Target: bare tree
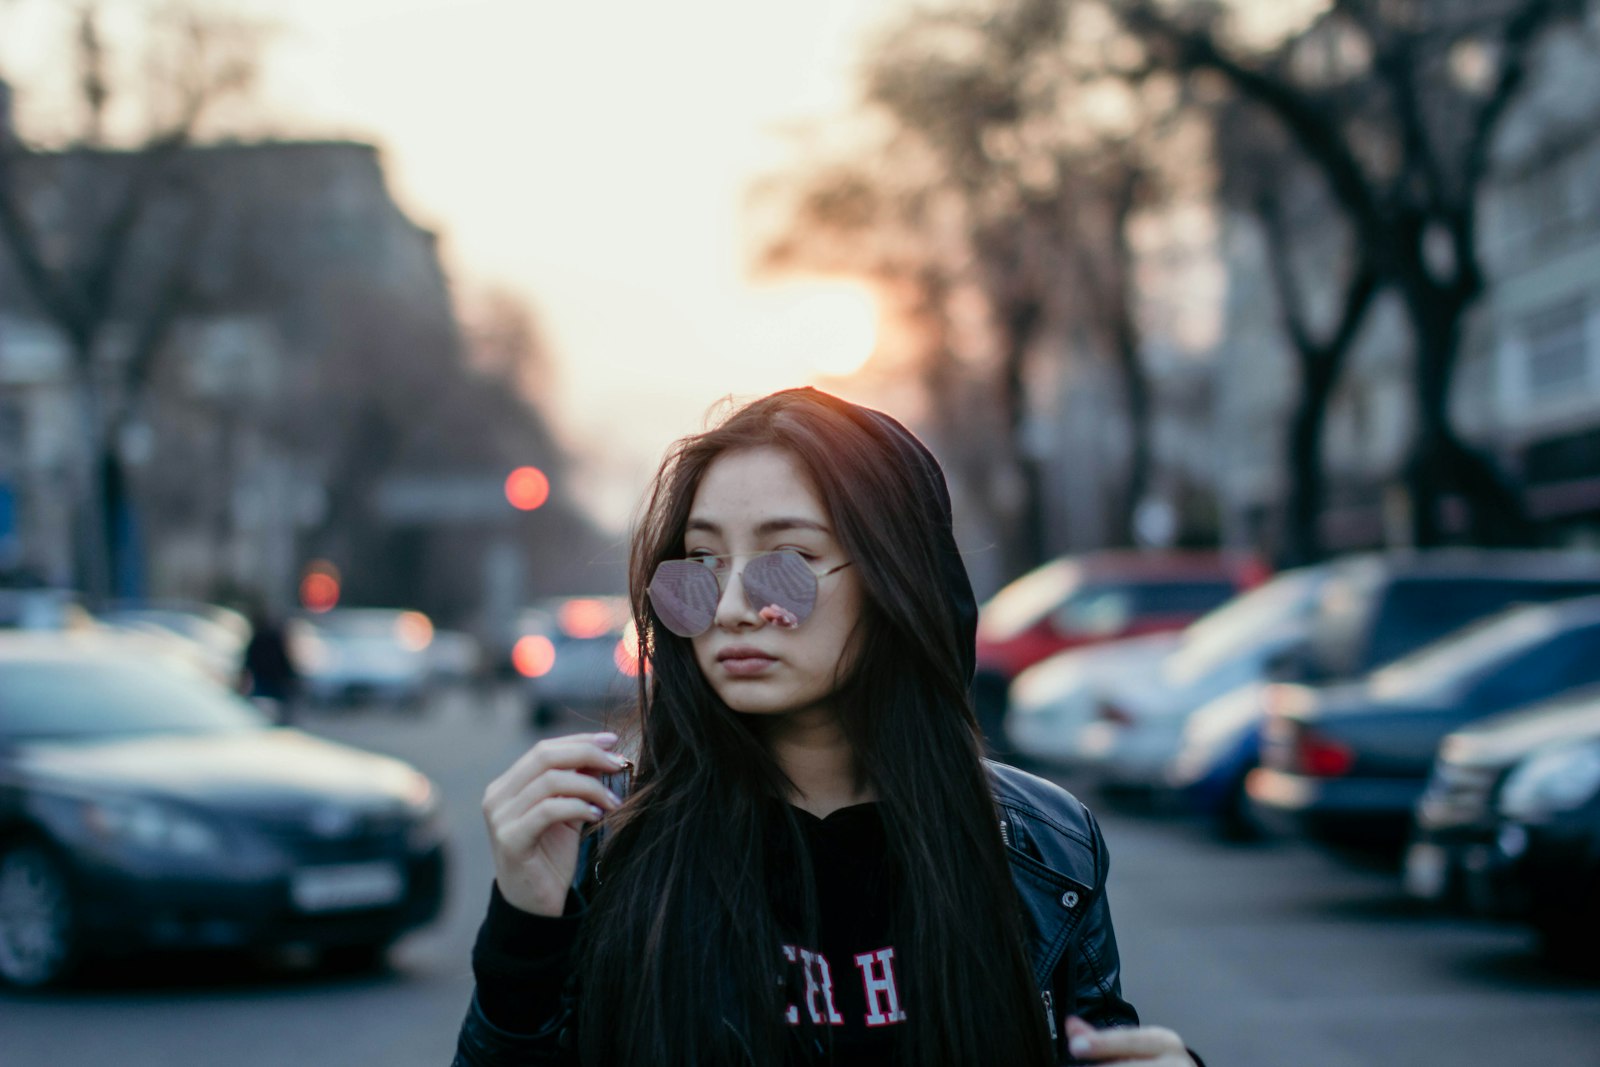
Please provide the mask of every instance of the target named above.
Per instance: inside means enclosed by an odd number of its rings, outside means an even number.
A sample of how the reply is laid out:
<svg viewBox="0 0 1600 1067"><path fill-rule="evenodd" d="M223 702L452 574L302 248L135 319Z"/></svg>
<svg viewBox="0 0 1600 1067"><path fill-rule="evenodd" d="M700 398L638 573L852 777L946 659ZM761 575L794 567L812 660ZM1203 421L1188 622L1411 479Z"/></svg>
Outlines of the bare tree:
<svg viewBox="0 0 1600 1067"><path fill-rule="evenodd" d="M1112 537L1132 541L1132 515L1149 485L1151 393L1145 372L1131 231L1135 219L1162 196L1167 186L1157 160L1159 145L1186 109L1175 79L1160 72L1124 79L1087 60L1102 30L1081 24L1052 0L989 0L983 3L914 14L887 34L864 68L864 110L888 130L870 151L855 150L849 164L816 166L792 180L804 190L781 237L769 247L769 265L863 272L902 297L927 344L920 369L937 417L948 412L953 430L974 429L961 369L973 369L997 412L999 433L980 438L983 452L1001 468L984 479L996 496L989 509L1012 534L1010 570L1022 570L1044 557L1047 541L1043 460L1029 444L1031 366L1034 360L1100 354L1116 369L1131 446ZM947 309L965 293L976 293L989 313L985 342L961 352ZM1074 353L1051 339L1066 334L1088 339L1093 353ZM1099 107L1111 92L1120 95L1115 115Z"/></svg>
<svg viewBox="0 0 1600 1067"><path fill-rule="evenodd" d="M1327 213L1326 194L1319 177L1249 103L1232 103L1219 108L1215 141L1221 171L1220 196L1223 206L1255 218L1264 239L1268 272L1276 296L1282 327L1296 362L1297 384L1286 433L1288 499L1280 562L1290 566L1315 562L1324 556L1319 524L1325 492L1322 440L1328 408L1348 358L1379 292L1379 274L1370 249L1344 229L1342 253L1331 266L1319 255L1316 282L1307 285L1305 257L1296 255L1296 233L1305 234L1304 220ZM1332 282L1331 313L1317 314L1315 294Z"/></svg>
<svg viewBox="0 0 1600 1067"><path fill-rule="evenodd" d="M1334 0L1315 25L1276 44L1251 46L1230 33L1227 8L1207 0L1176 3L1130 0L1110 6L1157 61L1176 71L1209 74L1272 116L1325 182L1381 285L1392 286L1400 297L1412 331L1415 359L1413 385L1414 436L1405 473L1411 504L1412 539L1421 546L1439 543L1446 535L1440 501L1455 493L1469 506L1471 537L1489 543L1518 541L1529 532L1519 500L1488 457L1460 438L1450 422L1449 398L1467 314L1486 288L1478 238L1478 213L1496 135L1527 82L1536 49L1549 31L1584 12L1584 0Z"/></svg>
<svg viewBox="0 0 1600 1067"><path fill-rule="evenodd" d="M79 584L94 598L112 593L117 521L124 504L118 440L172 326L191 294L196 251L205 230L208 209L195 184L184 179L180 159L210 108L250 88L255 72L258 38L243 21L196 9L171 9L152 22L147 67L153 83L142 92L151 125L128 146L108 144L107 116L117 94L102 30L103 6L94 2L82 4L76 15L77 88L84 111L83 127L63 144L46 150L29 145L15 131L0 140L0 239L36 312L58 329L67 342L83 442L75 523Z"/></svg>

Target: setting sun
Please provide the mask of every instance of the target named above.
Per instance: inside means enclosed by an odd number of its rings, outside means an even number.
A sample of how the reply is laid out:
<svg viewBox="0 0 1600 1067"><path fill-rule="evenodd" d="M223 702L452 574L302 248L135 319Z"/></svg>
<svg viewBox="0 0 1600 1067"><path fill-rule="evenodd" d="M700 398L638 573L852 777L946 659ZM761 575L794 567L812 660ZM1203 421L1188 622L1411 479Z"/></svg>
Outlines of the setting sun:
<svg viewBox="0 0 1600 1067"><path fill-rule="evenodd" d="M859 371L876 349L879 327L878 309L872 295L859 284L846 281L814 281L784 285L762 294L768 303L768 325L772 332L770 350L783 367L818 376L844 377Z"/></svg>

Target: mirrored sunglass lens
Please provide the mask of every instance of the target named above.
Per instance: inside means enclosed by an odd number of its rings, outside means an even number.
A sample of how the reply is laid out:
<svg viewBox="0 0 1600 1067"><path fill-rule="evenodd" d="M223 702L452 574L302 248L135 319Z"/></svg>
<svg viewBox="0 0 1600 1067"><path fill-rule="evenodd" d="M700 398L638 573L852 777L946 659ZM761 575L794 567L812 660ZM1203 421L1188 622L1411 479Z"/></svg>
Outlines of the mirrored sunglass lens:
<svg viewBox="0 0 1600 1067"><path fill-rule="evenodd" d="M714 620L720 593L715 573L703 563L690 560L677 560L660 563L648 588L652 607L668 630L682 637L695 637L709 629Z"/></svg>
<svg viewBox="0 0 1600 1067"><path fill-rule="evenodd" d="M747 601L757 613L768 606L778 606L791 614L796 625L806 620L814 609L818 588L815 574L799 554L791 551L769 553L753 558L747 563L742 575L742 584Z"/></svg>

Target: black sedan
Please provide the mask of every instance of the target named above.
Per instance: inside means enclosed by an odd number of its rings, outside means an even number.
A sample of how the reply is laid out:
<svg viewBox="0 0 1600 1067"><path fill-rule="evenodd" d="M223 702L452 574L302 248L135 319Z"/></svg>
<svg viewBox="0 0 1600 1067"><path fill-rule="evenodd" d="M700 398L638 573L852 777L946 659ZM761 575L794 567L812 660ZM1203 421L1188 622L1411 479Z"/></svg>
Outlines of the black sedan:
<svg viewBox="0 0 1600 1067"><path fill-rule="evenodd" d="M30 988L60 981L86 956L154 949L312 947L348 963L379 960L390 942L439 913L444 882L444 830L435 789L425 776L403 763L270 725L253 706L178 664L131 652L125 643L103 636L0 634L0 982Z"/></svg>
<svg viewBox="0 0 1600 1067"><path fill-rule="evenodd" d="M1354 684L1324 689L1293 687L1282 689L1264 727L1262 766L1251 773L1246 788L1256 809L1270 825L1291 826L1311 837L1336 844L1389 848L1403 844L1410 830L1413 810L1424 789L1440 742L1450 732L1486 716L1548 698L1569 689L1600 682L1600 596L1512 610L1439 641Z"/></svg>
<svg viewBox="0 0 1600 1067"><path fill-rule="evenodd" d="M1550 701L1478 722L1448 735L1441 744L1429 783L1415 811L1415 835L1406 855L1406 889L1413 897L1461 905L1480 914L1519 914L1524 911L1521 891L1501 885L1489 874L1504 867L1507 851L1524 854L1527 835L1523 829L1505 830L1498 808L1503 788L1516 768L1543 749L1600 741L1600 686L1565 694Z"/></svg>
<svg viewBox="0 0 1600 1067"><path fill-rule="evenodd" d="M1496 849L1488 862L1471 873L1479 895L1528 920L1542 932L1546 953L1557 961L1600 973L1600 730L1586 736L1542 747L1510 770L1497 799Z"/></svg>

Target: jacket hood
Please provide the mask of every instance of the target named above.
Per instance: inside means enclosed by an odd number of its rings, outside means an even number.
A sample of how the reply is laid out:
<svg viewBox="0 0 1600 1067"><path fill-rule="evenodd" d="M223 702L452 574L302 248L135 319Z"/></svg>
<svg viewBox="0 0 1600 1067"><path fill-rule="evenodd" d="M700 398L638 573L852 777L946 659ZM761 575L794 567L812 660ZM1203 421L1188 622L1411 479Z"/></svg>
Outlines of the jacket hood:
<svg viewBox="0 0 1600 1067"><path fill-rule="evenodd" d="M918 497L923 519L934 532L942 584L957 619L960 663L964 678L971 683L976 669L976 636L978 608L967 571L954 535L951 497L942 468L929 449L905 426L888 414L821 393L845 410L921 480L925 489Z"/></svg>

